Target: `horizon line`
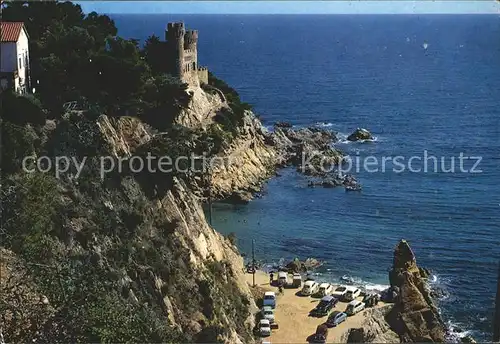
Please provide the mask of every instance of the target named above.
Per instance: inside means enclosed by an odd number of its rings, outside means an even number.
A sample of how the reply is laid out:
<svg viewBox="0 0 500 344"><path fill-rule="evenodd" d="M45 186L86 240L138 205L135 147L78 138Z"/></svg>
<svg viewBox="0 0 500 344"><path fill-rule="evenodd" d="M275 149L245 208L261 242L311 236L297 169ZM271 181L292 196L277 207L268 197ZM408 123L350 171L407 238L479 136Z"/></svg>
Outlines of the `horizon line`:
<svg viewBox="0 0 500 344"><path fill-rule="evenodd" d="M322 0L275 0L267 1L263 0L251 1L242 0L236 1L219 0L177 1L119 1L74 1L82 7L82 10L86 13L94 11L101 13L116 14L228 14L256 14L279 15L295 14L299 15L346 14L458 14L500 14L500 1L494 0L373 0L332 0L328 1Z"/></svg>
<svg viewBox="0 0 500 344"><path fill-rule="evenodd" d="M269 15L282 16L328 16L345 15L362 16L369 15L367 16L389 15L393 16L408 15L437 15L462 16L485 15L499 16L500 13L483 12L469 13L451 13L445 12L441 13L431 12L413 13L415 12L401 13L353 13L349 12L341 13L237 13L233 12L229 13L199 13L177 12L166 12L158 13L138 12L134 13L128 12L103 12L102 14L110 15L108 14L135 15L199 15L203 16L220 15L237 15L241 16L250 15L260 15L265 16ZM206 0L198 0L202 2Z"/></svg>

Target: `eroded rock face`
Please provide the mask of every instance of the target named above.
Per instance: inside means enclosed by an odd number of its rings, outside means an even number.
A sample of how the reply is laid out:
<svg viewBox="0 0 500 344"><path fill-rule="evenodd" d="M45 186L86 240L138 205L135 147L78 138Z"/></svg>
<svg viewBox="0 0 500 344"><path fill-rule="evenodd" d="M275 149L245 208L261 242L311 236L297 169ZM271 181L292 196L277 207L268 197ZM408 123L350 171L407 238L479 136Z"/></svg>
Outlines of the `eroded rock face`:
<svg viewBox="0 0 500 344"><path fill-rule="evenodd" d="M388 305L381 308L369 309L364 312L365 319L363 322L361 327L357 328L351 328L342 336L343 342L352 343L364 343L368 342L381 343L399 343L400 341L399 336L393 331L391 329L389 325L385 320L385 316L389 313L393 306Z"/></svg>
<svg viewBox="0 0 500 344"><path fill-rule="evenodd" d="M151 139L151 136L145 125L139 119L132 117L125 117L113 118L103 115L98 118L96 123L103 138L108 144L110 151L115 157L119 157L123 156L130 157L135 150L141 145L147 142Z"/></svg>
<svg viewBox="0 0 500 344"><path fill-rule="evenodd" d="M352 134L347 137L347 140L352 141L368 140L372 140L373 138L372 134L367 130L362 128L357 128Z"/></svg>
<svg viewBox="0 0 500 344"><path fill-rule="evenodd" d="M284 164L295 166L298 172L312 177L316 177L330 180L336 177L337 168L343 161L344 157L343 153L333 147L331 144L337 141L335 134L327 130L313 127L309 128L303 128L296 130L285 127L279 127L275 126L275 130L268 141L275 147ZM325 187L333 187L338 183L325 183Z"/></svg>
<svg viewBox="0 0 500 344"><path fill-rule="evenodd" d="M388 315L387 319L392 328L399 334L401 341L408 342L441 342L445 341L446 328L431 297L426 278L424 278L425 272L417 266L415 257L408 243L403 239L395 249L393 267L389 274L391 286L399 288L399 294L392 310Z"/></svg>
<svg viewBox="0 0 500 344"><path fill-rule="evenodd" d="M212 171L212 196L219 199L225 199L239 203L245 203L252 199L252 195L260 191L263 184L266 180L275 174L276 167L279 163L280 159L277 152L274 147L270 146L266 143L267 136L261 123L251 111L246 111L244 118L244 125L240 128L238 137L232 143L230 147L226 149L220 154L224 159L225 163L214 167Z"/></svg>
<svg viewBox="0 0 500 344"><path fill-rule="evenodd" d="M178 116L175 118L175 123L191 128L202 126L211 123L214 116L222 109L228 107L225 101L217 94L211 94L205 91L200 87L192 86L187 90L192 96L186 108L182 109Z"/></svg>
<svg viewBox="0 0 500 344"><path fill-rule="evenodd" d="M291 272L307 272L305 271L313 270L323 265L323 263L314 258L308 258L304 261L301 261L297 259L294 260L290 262L285 266L288 271Z"/></svg>

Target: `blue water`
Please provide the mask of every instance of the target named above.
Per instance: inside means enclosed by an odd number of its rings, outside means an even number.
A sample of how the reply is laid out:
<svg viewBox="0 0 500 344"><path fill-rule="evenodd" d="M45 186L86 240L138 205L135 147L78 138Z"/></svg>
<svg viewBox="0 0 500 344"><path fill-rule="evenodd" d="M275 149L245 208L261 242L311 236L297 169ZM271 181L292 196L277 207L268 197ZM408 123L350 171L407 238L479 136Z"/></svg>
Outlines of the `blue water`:
<svg viewBox="0 0 500 344"><path fill-rule="evenodd" d="M332 280L347 276L362 284L388 284L387 271L392 263L392 250L400 238L409 240L417 256L418 263L431 269L440 285L450 291L450 297L440 301L440 307L446 320L467 330L481 340L491 339L496 274L500 250L500 134L500 18L494 15L428 16L168 16L163 15L115 16L120 35L142 40L154 32L161 37L167 20L184 20L189 27L199 30L199 61L238 90L245 101L252 103L267 125L279 120L302 126L323 122L332 124L328 128L345 135L359 127L369 128L378 139L374 143L338 144L339 148L354 157L405 157L430 155L447 157L445 168L449 169L451 156L455 156L457 170L459 154L482 157L478 173L410 172L394 173L388 163L386 172L369 173L365 170L355 174L364 187L362 193L346 193L341 189L307 188L307 180L292 170L282 171L282 176L269 181L264 196L244 206L215 205L214 226L223 233L236 232L242 252L249 253L252 239L256 239L256 251L259 258L270 260L313 257L327 261L321 278ZM464 169L472 168L473 160L464 162Z"/></svg>

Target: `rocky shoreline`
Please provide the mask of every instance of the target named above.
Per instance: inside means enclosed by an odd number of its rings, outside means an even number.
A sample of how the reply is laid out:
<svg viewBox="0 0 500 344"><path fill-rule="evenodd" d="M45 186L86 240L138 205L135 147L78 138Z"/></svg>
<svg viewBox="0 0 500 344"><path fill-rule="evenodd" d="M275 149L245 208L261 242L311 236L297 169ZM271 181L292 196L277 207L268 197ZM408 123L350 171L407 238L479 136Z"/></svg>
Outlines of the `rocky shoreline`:
<svg viewBox="0 0 500 344"><path fill-rule="evenodd" d="M241 141L223 153L227 156L235 158L231 161L231 165L214 169L212 177L212 198L232 203L248 203L254 196L262 191L263 184L270 178L279 174L277 170L287 167L293 167L299 173L308 177L307 186L328 188L343 187L352 190L360 190L361 187L355 177L349 174L343 174L340 167L345 163L346 155L333 145L340 141L334 132L314 126L295 129L291 124L284 122L276 123L273 131L267 131L250 111L246 115L246 125L241 133ZM249 150L241 147L251 148ZM250 146L246 144L252 142Z"/></svg>

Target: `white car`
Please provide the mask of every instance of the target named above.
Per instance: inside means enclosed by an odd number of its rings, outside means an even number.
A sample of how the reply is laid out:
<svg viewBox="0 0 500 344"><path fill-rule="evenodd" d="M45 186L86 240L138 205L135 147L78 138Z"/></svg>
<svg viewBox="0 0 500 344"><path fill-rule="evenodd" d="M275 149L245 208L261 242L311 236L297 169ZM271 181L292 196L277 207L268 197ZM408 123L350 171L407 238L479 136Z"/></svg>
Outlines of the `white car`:
<svg viewBox="0 0 500 344"><path fill-rule="evenodd" d="M263 306L270 306L271 308L275 308L276 306L276 295L274 292L268 291L270 292L265 292L263 300Z"/></svg>
<svg viewBox="0 0 500 344"><path fill-rule="evenodd" d="M360 296L361 291L359 288L351 286L348 286L343 298L344 298L344 301L349 302L354 300L358 297Z"/></svg>
<svg viewBox="0 0 500 344"><path fill-rule="evenodd" d="M259 325L259 332L262 337L269 336L271 335L271 330L270 321L267 319L261 319Z"/></svg>
<svg viewBox="0 0 500 344"><path fill-rule="evenodd" d="M362 302L358 300L354 300L354 301L349 302L345 312L348 316L352 316L365 309L365 304Z"/></svg>
<svg viewBox="0 0 500 344"><path fill-rule="evenodd" d="M344 296L347 291L347 288L348 287L340 285L342 286L339 286L333 291L332 296L336 297L337 299L342 300Z"/></svg>
<svg viewBox="0 0 500 344"><path fill-rule="evenodd" d="M279 273L278 271L278 285L285 286L289 285L288 284L288 276L287 272L280 271Z"/></svg>
<svg viewBox="0 0 500 344"><path fill-rule="evenodd" d="M319 286L319 292L320 296L329 296L333 291L333 287L331 284L327 283L321 283Z"/></svg>
<svg viewBox="0 0 500 344"><path fill-rule="evenodd" d="M266 306L262 308L261 313L263 319L268 319L271 324L274 323L275 317L273 308L269 306Z"/></svg>
<svg viewBox="0 0 500 344"><path fill-rule="evenodd" d="M301 292L302 295L309 296L314 294L317 293L319 286L317 282L309 280L305 282Z"/></svg>

